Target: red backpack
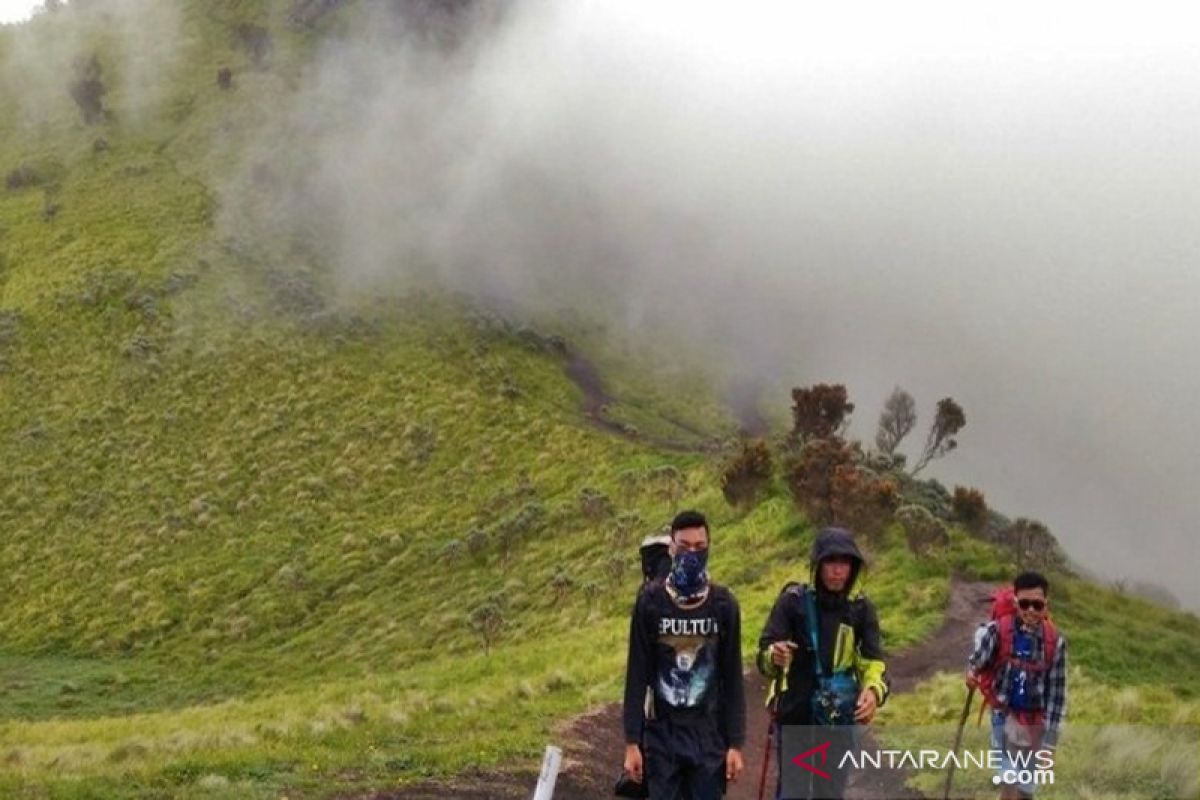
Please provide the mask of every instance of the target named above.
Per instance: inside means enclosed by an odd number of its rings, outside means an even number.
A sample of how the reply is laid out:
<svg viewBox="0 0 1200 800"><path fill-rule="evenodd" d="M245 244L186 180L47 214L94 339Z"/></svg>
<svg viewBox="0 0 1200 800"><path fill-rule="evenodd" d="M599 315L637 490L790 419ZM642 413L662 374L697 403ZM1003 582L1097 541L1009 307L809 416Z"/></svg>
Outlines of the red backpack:
<svg viewBox="0 0 1200 800"><path fill-rule="evenodd" d="M1022 660L1013 654L1013 643L1018 617L1017 612L1018 608L1014 591L1010 586L997 589L992 595L991 619L997 623L998 633L997 651L993 659L978 673L979 689L987 704L999 710L1003 707L996 694L996 683L1001 666L1007 663L1030 672L1044 673L1051 668L1055 660L1058 641L1058 631L1048 615L1042 620L1043 650L1043 659L1039 661ZM1034 714L1041 717L1040 711Z"/></svg>

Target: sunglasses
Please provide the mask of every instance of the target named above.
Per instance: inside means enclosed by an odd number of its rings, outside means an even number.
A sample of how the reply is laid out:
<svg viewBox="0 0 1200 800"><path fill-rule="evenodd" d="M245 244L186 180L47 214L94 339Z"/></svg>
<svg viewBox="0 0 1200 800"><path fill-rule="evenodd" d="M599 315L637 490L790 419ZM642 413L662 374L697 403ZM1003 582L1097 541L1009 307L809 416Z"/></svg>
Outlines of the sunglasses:
<svg viewBox="0 0 1200 800"><path fill-rule="evenodd" d="M1020 599L1018 602L1019 609L1026 610L1032 609L1038 611L1043 611L1046 605L1045 601L1037 599Z"/></svg>

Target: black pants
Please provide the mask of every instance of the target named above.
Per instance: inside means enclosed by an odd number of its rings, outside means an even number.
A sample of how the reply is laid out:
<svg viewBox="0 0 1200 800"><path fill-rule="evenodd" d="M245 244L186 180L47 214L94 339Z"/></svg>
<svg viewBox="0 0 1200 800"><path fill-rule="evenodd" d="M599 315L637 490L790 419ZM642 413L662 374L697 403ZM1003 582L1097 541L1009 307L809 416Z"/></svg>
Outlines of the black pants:
<svg viewBox="0 0 1200 800"><path fill-rule="evenodd" d="M653 720L646 723L643 735L643 746L646 776L650 800L718 800L724 794L726 746L715 722L706 720L687 724L676 723L669 720Z"/></svg>

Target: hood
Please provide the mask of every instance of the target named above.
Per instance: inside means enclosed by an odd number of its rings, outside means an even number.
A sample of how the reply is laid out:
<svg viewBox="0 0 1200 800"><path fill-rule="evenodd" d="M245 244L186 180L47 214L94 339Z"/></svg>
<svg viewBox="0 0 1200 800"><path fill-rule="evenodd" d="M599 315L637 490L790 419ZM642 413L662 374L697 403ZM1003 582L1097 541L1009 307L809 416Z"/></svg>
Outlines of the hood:
<svg viewBox="0 0 1200 800"><path fill-rule="evenodd" d="M651 535L644 539L639 549L642 567L643 577L645 581L661 580L666 578L670 571L672 560L669 552L671 539L669 535Z"/></svg>
<svg viewBox="0 0 1200 800"><path fill-rule="evenodd" d="M833 556L849 556L852 561L850 576L844 594L848 596L853 594L864 563L864 559L854 540L852 532L847 529L827 526L819 531L813 545L810 556L810 583L822 590L817 581L818 567L821 561Z"/></svg>

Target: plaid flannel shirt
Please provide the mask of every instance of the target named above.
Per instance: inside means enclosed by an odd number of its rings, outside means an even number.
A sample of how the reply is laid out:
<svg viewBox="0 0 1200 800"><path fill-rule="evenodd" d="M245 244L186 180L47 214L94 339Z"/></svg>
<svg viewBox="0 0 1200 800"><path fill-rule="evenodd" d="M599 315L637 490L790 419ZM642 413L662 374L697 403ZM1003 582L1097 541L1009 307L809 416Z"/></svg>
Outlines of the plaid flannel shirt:
<svg viewBox="0 0 1200 800"><path fill-rule="evenodd" d="M1043 680L1031 682L1027 690L1029 698L1034 707L1044 709L1046 725L1043 742L1052 748L1056 745L1060 729L1066 710L1066 684L1067 668L1066 639L1059 631L1055 657L1050 669L1042 674ZM979 673L997 657L999 641L999 630L997 621L991 621L987 625L977 647L967 660L970 669ZM994 688L1000 702L1007 704L1015 670L1011 664L999 665ZM1033 639L1031 661L1040 662L1044 657L1044 644L1041 626L1029 633Z"/></svg>

